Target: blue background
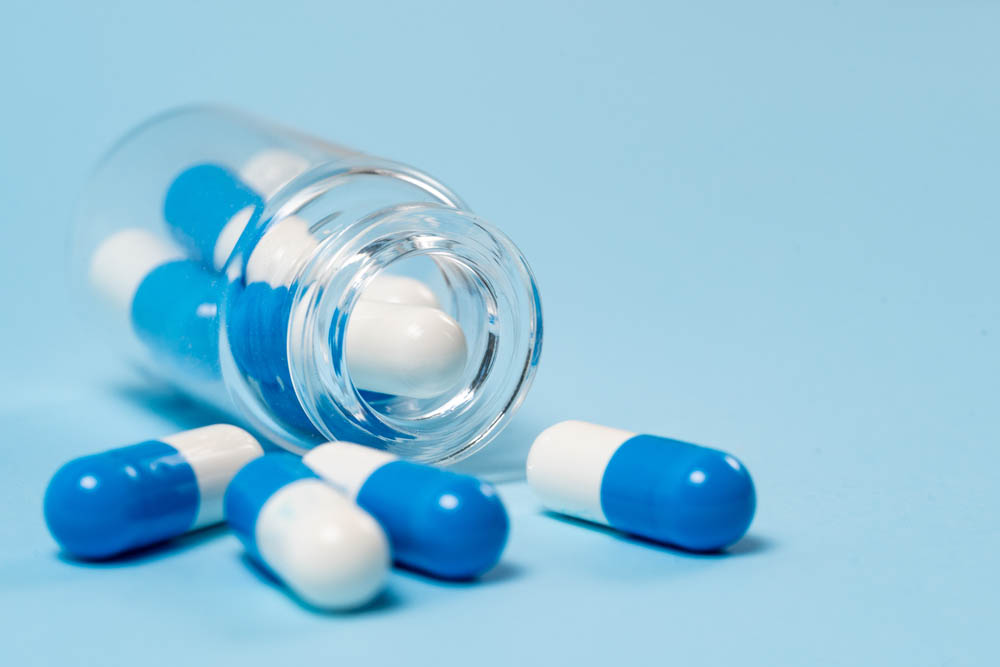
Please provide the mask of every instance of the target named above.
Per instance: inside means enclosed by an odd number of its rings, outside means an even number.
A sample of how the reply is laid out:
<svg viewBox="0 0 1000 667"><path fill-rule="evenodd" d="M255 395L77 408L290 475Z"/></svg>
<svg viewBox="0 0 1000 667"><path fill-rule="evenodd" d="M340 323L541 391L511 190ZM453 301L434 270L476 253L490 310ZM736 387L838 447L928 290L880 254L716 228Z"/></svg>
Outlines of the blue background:
<svg viewBox="0 0 1000 667"><path fill-rule="evenodd" d="M996 662L1000 368L998 282L1000 151L1000 8L985 2L704 3L686 9L651 3L192 3L18 3L0 9L0 193L2 200L0 363L0 663L8 665L345 664L980 665ZM516 460L539 429L571 416L732 450L755 474L760 504L750 535L725 557L687 556L544 515L521 482L501 486L514 520L504 564L478 585L445 585L397 572L378 606L354 616L321 616L298 607L246 566L233 536L212 530L122 564L86 567L61 560L40 519L43 485L59 463L73 456L200 425L214 416L139 379L72 319L64 257L74 205L90 166L119 134L158 110L196 100L228 103L339 142L418 165L438 176L517 240L537 271L545 306L546 338L537 386L491 456Z"/></svg>

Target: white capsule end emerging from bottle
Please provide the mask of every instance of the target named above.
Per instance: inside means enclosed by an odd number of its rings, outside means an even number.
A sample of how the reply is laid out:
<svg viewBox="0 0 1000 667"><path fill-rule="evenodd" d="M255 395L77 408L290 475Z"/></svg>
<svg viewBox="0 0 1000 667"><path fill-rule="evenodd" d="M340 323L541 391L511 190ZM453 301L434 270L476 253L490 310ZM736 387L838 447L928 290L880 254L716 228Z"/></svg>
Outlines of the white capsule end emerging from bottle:
<svg viewBox="0 0 1000 667"><path fill-rule="evenodd" d="M353 382L359 388L382 393L417 398L429 398L440 395L454 388L462 377L468 354L467 344L463 331L456 321L439 309L362 300L356 304L349 320L345 338L346 355Z"/></svg>

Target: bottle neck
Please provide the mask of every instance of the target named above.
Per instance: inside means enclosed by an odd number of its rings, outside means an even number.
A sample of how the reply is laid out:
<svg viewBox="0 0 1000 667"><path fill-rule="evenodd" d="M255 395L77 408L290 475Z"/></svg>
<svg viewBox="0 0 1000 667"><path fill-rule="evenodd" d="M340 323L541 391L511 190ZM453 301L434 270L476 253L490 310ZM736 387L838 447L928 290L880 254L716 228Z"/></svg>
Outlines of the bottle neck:
<svg viewBox="0 0 1000 667"><path fill-rule="evenodd" d="M278 419L235 364L222 364L234 396L251 420L268 436L290 449L303 450L326 440L345 440L376 446L414 460L451 463L487 444L504 426L522 402L534 376L541 345L541 314L537 286L520 250L501 232L474 215L444 186L411 168L371 161L332 163L301 175L269 201L263 213L238 242L226 270L231 277L252 263L254 249L265 242L267 233L293 218L305 222L314 241L288 274L287 364L290 389L309 423L307 428ZM352 366L352 318L360 318L366 290L385 275L418 280L432 289L441 310L459 326L464 336L463 363L451 387L428 396L408 396L365 391L360 369Z"/></svg>

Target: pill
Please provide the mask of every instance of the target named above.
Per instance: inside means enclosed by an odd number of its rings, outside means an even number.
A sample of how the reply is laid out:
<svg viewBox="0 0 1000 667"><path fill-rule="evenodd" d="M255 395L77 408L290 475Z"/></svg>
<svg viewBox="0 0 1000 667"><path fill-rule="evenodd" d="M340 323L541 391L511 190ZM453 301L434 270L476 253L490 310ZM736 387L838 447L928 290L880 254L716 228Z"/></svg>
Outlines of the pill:
<svg viewBox="0 0 1000 667"><path fill-rule="evenodd" d="M222 501L227 484L247 462L262 455L262 447L250 434L234 426L218 424L75 459L60 467L49 482L44 499L44 515L50 533L66 552L83 559L103 559L179 536L189 531L219 522L223 517Z"/></svg>
<svg viewBox="0 0 1000 667"><path fill-rule="evenodd" d="M345 335L346 357L353 382L359 388L375 392L418 398L432 398L453 389L462 378L468 354L465 336L457 322L441 310L434 308L359 300L350 315Z"/></svg>
<svg viewBox="0 0 1000 667"><path fill-rule="evenodd" d="M473 477L403 460L384 451L346 442L335 442L314 447L303 458L303 463L377 519L388 535L396 563L444 579L467 579L479 576L493 567L499 560L507 540L509 521L504 505L494 487Z"/></svg>
<svg viewBox="0 0 1000 667"><path fill-rule="evenodd" d="M389 543L381 527L373 518L349 499L321 480L295 456L283 453L267 455L250 463L235 476L226 492L224 502L226 519L245 547L251 558L281 581L300 599L313 606L324 609L348 609L360 606L371 600L383 587L390 561Z"/></svg>
<svg viewBox="0 0 1000 667"><path fill-rule="evenodd" d="M199 263L185 258L181 249L169 240L147 230L139 228L125 228L105 239L92 254L89 277L94 288L128 317L133 332L148 348L160 354L172 363L211 379L219 375L218 335L219 327L218 309L223 287L219 277L203 268Z"/></svg>
<svg viewBox="0 0 1000 667"><path fill-rule="evenodd" d="M527 481L547 509L613 527L627 533L694 551L714 551L735 543L746 533L754 514L756 503L754 485L746 468L734 457L724 452L667 438L633 433L579 421L565 421L546 429L534 441L527 460Z"/></svg>

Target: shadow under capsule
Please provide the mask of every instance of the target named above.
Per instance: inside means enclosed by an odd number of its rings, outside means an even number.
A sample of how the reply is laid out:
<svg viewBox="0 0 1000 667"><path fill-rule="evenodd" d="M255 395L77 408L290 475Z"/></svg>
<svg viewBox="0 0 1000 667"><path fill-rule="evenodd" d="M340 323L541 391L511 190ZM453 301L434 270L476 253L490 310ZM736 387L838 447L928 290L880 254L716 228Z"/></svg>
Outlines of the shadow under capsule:
<svg viewBox="0 0 1000 667"><path fill-rule="evenodd" d="M174 423L182 431L218 423L233 423L235 419L233 415L211 405L197 400L170 385L157 380L143 381L139 380L134 382L119 382L108 385L109 392L113 397L161 416Z"/></svg>
<svg viewBox="0 0 1000 667"><path fill-rule="evenodd" d="M158 381L153 381L147 384L142 383L128 384L122 383L111 385L110 390L113 396L130 404L159 415L174 424L179 432L216 424L231 424L253 431L250 427L233 414L198 400L171 386ZM266 453L286 451L276 445L254 433Z"/></svg>
<svg viewBox="0 0 1000 667"><path fill-rule="evenodd" d="M527 570L518 564L505 561L501 561L485 573L477 577L454 579L442 578L394 562L394 570L398 575L432 585L448 588L473 588L479 586L489 586L515 580L523 576Z"/></svg>
<svg viewBox="0 0 1000 667"><path fill-rule="evenodd" d="M242 563L260 583L273 589L290 600L302 609L314 615L341 618L364 614L377 613L398 608L402 603L400 597L386 585L372 600L356 608L342 610L326 609L314 606L301 599L279 579L245 552L237 557Z"/></svg>
<svg viewBox="0 0 1000 667"><path fill-rule="evenodd" d="M93 559L78 557L64 550L58 550L56 557L61 561L75 566L100 569L135 566L156 561L197 548L202 544L215 539L227 532L224 523L198 529L180 536L124 552L107 558Z"/></svg>
<svg viewBox="0 0 1000 667"><path fill-rule="evenodd" d="M637 544L685 558L702 559L718 559L764 553L775 548L777 543L764 536L749 534L745 535L735 543L723 549L708 551L694 551L675 545L660 542L641 536L623 532L615 528L547 510L541 510L542 515L560 522L607 534L617 540L632 544Z"/></svg>

